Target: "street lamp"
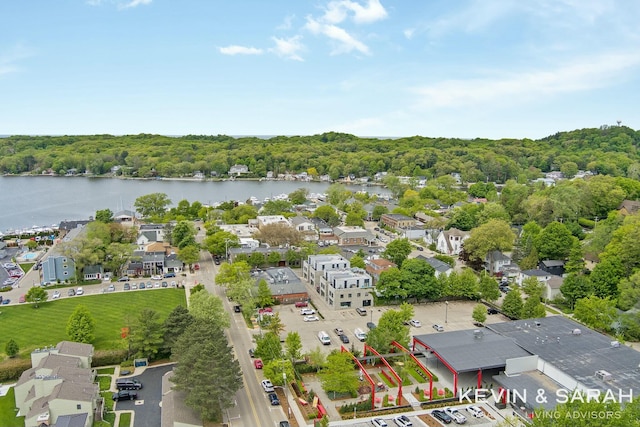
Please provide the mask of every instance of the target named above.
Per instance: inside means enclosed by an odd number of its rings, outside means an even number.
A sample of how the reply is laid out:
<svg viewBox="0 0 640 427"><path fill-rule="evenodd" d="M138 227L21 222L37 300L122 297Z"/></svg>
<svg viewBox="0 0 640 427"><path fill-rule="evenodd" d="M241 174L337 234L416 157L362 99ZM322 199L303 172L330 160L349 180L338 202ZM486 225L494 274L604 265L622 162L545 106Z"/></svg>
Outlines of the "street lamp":
<svg viewBox="0 0 640 427"><path fill-rule="evenodd" d="M448 323L448 305L449 305L448 301L445 301L445 323Z"/></svg>
<svg viewBox="0 0 640 427"><path fill-rule="evenodd" d="M225 240L225 260L228 261L228 243L232 240L227 238Z"/></svg>

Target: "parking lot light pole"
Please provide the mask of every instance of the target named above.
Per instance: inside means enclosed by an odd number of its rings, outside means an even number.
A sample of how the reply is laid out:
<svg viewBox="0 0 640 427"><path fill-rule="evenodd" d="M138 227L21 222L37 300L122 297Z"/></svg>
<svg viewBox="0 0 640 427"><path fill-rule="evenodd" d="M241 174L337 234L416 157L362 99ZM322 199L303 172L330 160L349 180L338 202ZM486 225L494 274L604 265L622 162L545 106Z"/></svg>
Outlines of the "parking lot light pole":
<svg viewBox="0 0 640 427"><path fill-rule="evenodd" d="M448 305L449 305L448 301L445 301L445 323L448 323Z"/></svg>

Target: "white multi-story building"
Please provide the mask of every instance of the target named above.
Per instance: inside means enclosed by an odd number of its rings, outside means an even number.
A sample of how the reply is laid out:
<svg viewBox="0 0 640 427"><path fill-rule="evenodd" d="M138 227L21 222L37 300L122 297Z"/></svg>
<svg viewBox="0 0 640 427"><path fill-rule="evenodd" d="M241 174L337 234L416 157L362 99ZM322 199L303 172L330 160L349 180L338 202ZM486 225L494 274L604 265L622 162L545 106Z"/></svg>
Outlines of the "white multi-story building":
<svg viewBox="0 0 640 427"><path fill-rule="evenodd" d="M334 270L344 270L350 268L350 262L346 259L339 255L310 255L303 263L303 278L313 287L319 292L320 280L325 271Z"/></svg>
<svg viewBox="0 0 640 427"><path fill-rule="evenodd" d="M358 268L352 268L343 270L331 270L325 271L320 280L320 288L319 295L334 309L343 309L361 307L368 307L372 306L373 279L365 270Z"/></svg>

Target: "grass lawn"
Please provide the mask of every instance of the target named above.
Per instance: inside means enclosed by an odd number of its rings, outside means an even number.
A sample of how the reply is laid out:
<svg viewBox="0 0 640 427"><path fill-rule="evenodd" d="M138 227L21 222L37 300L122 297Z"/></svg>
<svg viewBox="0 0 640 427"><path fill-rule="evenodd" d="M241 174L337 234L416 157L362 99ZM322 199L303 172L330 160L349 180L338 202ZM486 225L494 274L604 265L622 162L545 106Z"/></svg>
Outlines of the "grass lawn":
<svg viewBox="0 0 640 427"><path fill-rule="evenodd" d="M100 391L106 391L110 389L112 377L107 375L98 375L97 378L100 389Z"/></svg>
<svg viewBox="0 0 640 427"><path fill-rule="evenodd" d="M16 417L14 391L13 386L9 391L6 396L0 397L0 426L7 427L24 427L24 417Z"/></svg>
<svg viewBox="0 0 640 427"><path fill-rule="evenodd" d="M7 341L12 338L17 342L22 354L29 354L33 349L50 345L54 345L63 340L67 340L66 325L69 317L77 305L82 304L88 308L96 322L94 346L95 350L123 348L125 344L120 335L122 328L130 324L143 308L150 308L158 312L163 320L178 305L186 306L185 293L183 289L157 289L159 290L121 292L66 298L46 302L36 309L31 305L2 306L0 317L3 332L0 336L0 351L4 351Z"/></svg>
<svg viewBox="0 0 640 427"><path fill-rule="evenodd" d="M115 369L114 367L110 367L108 368L103 368L97 369L97 374L100 375L112 375L115 373Z"/></svg>
<svg viewBox="0 0 640 427"><path fill-rule="evenodd" d="M127 412L120 414L119 423L119 427L130 427L131 423L131 413Z"/></svg>
<svg viewBox="0 0 640 427"><path fill-rule="evenodd" d="M412 369L407 370L407 372L419 383L426 383L427 381L426 379L419 375L417 371Z"/></svg>

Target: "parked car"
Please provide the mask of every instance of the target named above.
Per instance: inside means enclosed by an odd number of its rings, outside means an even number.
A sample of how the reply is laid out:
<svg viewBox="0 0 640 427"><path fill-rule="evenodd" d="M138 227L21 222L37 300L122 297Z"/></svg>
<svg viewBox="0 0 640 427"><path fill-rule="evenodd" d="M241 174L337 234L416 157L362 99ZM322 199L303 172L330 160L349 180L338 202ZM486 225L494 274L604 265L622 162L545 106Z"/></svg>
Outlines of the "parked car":
<svg viewBox="0 0 640 427"><path fill-rule="evenodd" d="M341 328L335 328L334 331L338 336L344 335L344 330Z"/></svg>
<svg viewBox="0 0 640 427"><path fill-rule="evenodd" d="M274 388L273 385L270 380L263 380L262 379L261 384L265 392L270 393L274 392Z"/></svg>
<svg viewBox="0 0 640 427"><path fill-rule="evenodd" d="M10 304L11 300L7 298L8 299L3 299L2 302L3 305L7 305Z"/></svg>
<svg viewBox="0 0 640 427"><path fill-rule="evenodd" d="M59 291L57 290L53 292L52 299L59 299L61 295Z"/></svg>
<svg viewBox="0 0 640 427"><path fill-rule="evenodd" d="M146 287L145 283L144 282L140 282L139 287L139 289L145 289Z"/></svg>
<svg viewBox="0 0 640 427"><path fill-rule="evenodd" d="M26 301L26 297L25 295L21 295L19 298L19 303L25 303Z"/></svg>
<svg viewBox="0 0 640 427"><path fill-rule="evenodd" d="M195 264L194 266L194 270L199 270L200 268L199 264Z"/></svg>
<svg viewBox="0 0 640 427"><path fill-rule="evenodd" d="M370 329L368 330L372 330L376 328L376 324L372 322L367 322L366 326Z"/></svg>
<svg viewBox="0 0 640 427"><path fill-rule="evenodd" d="M466 409L472 416L476 418L480 418L484 417L484 413L481 408L475 405L468 405Z"/></svg>
<svg viewBox="0 0 640 427"><path fill-rule="evenodd" d="M130 282L129 284L128 282L123 285L123 290L130 290L131 288Z"/></svg>
<svg viewBox="0 0 640 427"><path fill-rule="evenodd" d="M241 306L239 305L234 305L234 312L239 313L241 312Z"/></svg>
<svg viewBox="0 0 640 427"><path fill-rule="evenodd" d="M342 343L348 344L350 342L348 337L345 335L343 334L339 336L339 340L340 339Z"/></svg>
<svg viewBox="0 0 640 427"><path fill-rule="evenodd" d="M280 421L278 427L290 427L290 423L287 421Z"/></svg>
<svg viewBox="0 0 640 427"><path fill-rule="evenodd" d="M413 425L411 421L408 417L404 415L400 415L393 418L395 424L399 427L412 427Z"/></svg>
<svg viewBox="0 0 640 427"><path fill-rule="evenodd" d="M138 285L136 285L135 283L131 285L131 289L133 290L137 290L138 289Z"/></svg>
<svg viewBox="0 0 640 427"><path fill-rule="evenodd" d="M263 367L263 363L261 359L255 359L254 361L254 365L255 369L262 369Z"/></svg>
<svg viewBox="0 0 640 427"><path fill-rule="evenodd" d="M129 277L127 276L123 276L118 279L119 282L125 282L129 281Z"/></svg>
<svg viewBox="0 0 640 427"><path fill-rule="evenodd" d="M300 310L300 314L303 315L313 315L315 314L315 310L310 308L304 308Z"/></svg>
<svg viewBox="0 0 640 427"><path fill-rule="evenodd" d="M176 274L173 272L169 272L171 273L166 273L164 274L164 278L171 278L176 277Z"/></svg>
<svg viewBox="0 0 640 427"><path fill-rule="evenodd" d="M163 281L161 284L161 285L163 288L167 288L168 287L168 283L167 281Z"/></svg>
<svg viewBox="0 0 640 427"><path fill-rule="evenodd" d="M108 292L113 292L117 289L115 289L115 285L112 284L108 286L107 291Z"/></svg>
<svg viewBox="0 0 640 427"><path fill-rule="evenodd" d="M383 419L379 418L375 418L371 420L371 422L374 427L388 427L388 424Z"/></svg>
<svg viewBox="0 0 640 427"><path fill-rule="evenodd" d="M450 424L453 420L449 415L442 410L440 410L436 409L431 412L431 415L440 421L446 424Z"/></svg>
<svg viewBox="0 0 640 427"><path fill-rule="evenodd" d="M255 349L251 348L248 351L248 352L251 358L254 358L255 357L254 350Z"/></svg>
<svg viewBox="0 0 640 427"><path fill-rule="evenodd" d="M297 308L301 308L309 306L307 305L309 304L305 301L299 301L295 303L295 307Z"/></svg>
<svg viewBox="0 0 640 427"><path fill-rule="evenodd" d="M118 378L116 381L116 388L119 390L138 390L142 388L143 386L141 382L135 379L131 378Z"/></svg>
<svg viewBox="0 0 640 427"><path fill-rule="evenodd" d="M83 295L84 293L84 291L82 287L78 287L75 293L77 295Z"/></svg>
<svg viewBox="0 0 640 427"><path fill-rule="evenodd" d="M280 402L276 394L277 393L269 393L268 396L270 400L272 406L280 405Z"/></svg>
<svg viewBox="0 0 640 427"><path fill-rule="evenodd" d="M466 417L455 408L449 407L445 407L444 412L452 418L456 424L462 424L466 423L467 419Z"/></svg>
<svg viewBox="0 0 640 427"><path fill-rule="evenodd" d="M133 400L137 399L137 392L136 392L132 390L121 390L112 394L112 400L116 401L125 400Z"/></svg>
<svg viewBox="0 0 640 427"><path fill-rule="evenodd" d="M490 315L498 314L500 312L496 309L491 307L487 309L487 313Z"/></svg>
<svg viewBox="0 0 640 427"><path fill-rule="evenodd" d="M76 294L75 290L73 289L69 289L68 292L68 296L75 296Z"/></svg>
<svg viewBox="0 0 640 427"><path fill-rule="evenodd" d="M302 319L306 322L320 321L318 320L320 320L318 316L314 315L310 316L306 316Z"/></svg>
<svg viewBox="0 0 640 427"><path fill-rule="evenodd" d="M362 316L366 316L367 314L367 310L359 307L355 309L358 314Z"/></svg>
<svg viewBox="0 0 640 427"><path fill-rule="evenodd" d="M444 331L444 327L443 326L438 324L434 324L432 327L438 332L442 332Z"/></svg>
<svg viewBox="0 0 640 427"><path fill-rule="evenodd" d="M423 247L419 246L417 248L418 251L422 251L425 249Z"/></svg>
<svg viewBox="0 0 640 427"><path fill-rule="evenodd" d="M421 327L421 323L420 321L416 319L411 319L413 320L410 320L409 324L414 327L418 327L417 328Z"/></svg>
<svg viewBox="0 0 640 427"><path fill-rule="evenodd" d="M152 275L151 278L151 280L155 281L156 280L161 280L163 277L159 275Z"/></svg>

